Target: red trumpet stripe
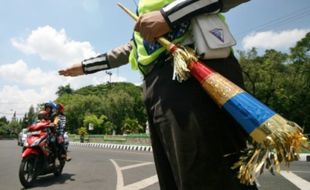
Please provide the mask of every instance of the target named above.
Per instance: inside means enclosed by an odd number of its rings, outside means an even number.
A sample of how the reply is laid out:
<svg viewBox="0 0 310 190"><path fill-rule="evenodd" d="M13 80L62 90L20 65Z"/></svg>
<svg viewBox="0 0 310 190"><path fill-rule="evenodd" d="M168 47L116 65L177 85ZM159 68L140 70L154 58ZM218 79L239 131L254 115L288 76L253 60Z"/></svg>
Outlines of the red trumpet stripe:
<svg viewBox="0 0 310 190"><path fill-rule="evenodd" d="M198 61L196 62L194 62L190 63L189 67L190 69L190 73L201 83L202 83L209 77L213 74L214 74L214 71L210 68L203 64Z"/></svg>
<svg viewBox="0 0 310 190"><path fill-rule="evenodd" d="M173 53L178 49L177 46L173 44L173 46L172 44L169 48L170 53Z"/></svg>

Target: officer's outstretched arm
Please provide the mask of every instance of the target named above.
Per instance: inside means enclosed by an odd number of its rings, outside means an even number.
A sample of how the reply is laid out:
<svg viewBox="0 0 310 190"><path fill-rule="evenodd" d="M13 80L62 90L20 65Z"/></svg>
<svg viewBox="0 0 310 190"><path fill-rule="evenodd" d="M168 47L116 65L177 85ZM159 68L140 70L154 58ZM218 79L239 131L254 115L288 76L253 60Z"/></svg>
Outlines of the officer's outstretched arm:
<svg viewBox="0 0 310 190"><path fill-rule="evenodd" d="M82 62L77 64L73 64L72 66L58 71L59 75L68 76L77 76L85 74L89 74L104 70L106 70L124 65L128 63L128 58L132 47L131 46L131 42L128 43L113 49L105 53L98 56L83 60Z"/></svg>

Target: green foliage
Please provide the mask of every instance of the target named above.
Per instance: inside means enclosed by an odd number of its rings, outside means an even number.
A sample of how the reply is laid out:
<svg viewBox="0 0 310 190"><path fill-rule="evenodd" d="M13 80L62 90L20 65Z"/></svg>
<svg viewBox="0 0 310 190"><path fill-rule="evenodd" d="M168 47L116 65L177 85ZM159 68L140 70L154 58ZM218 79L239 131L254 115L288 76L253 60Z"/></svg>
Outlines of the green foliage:
<svg viewBox="0 0 310 190"><path fill-rule="evenodd" d="M72 94L74 90L70 87L70 84L66 84L68 85L58 87L58 91L55 93L59 96L61 96L67 94Z"/></svg>
<svg viewBox="0 0 310 190"><path fill-rule="evenodd" d="M0 130L0 135L11 135L18 136L16 135L20 132L21 128L20 122L16 121L18 120L13 120L10 122L6 121L6 118L5 120L1 120L2 119L4 118L0 118Z"/></svg>
<svg viewBox="0 0 310 190"><path fill-rule="evenodd" d="M13 120L8 124L7 128L8 127L10 131L10 134L17 135L18 135L18 134L21 130L21 126L19 122L17 120Z"/></svg>
<svg viewBox="0 0 310 190"><path fill-rule="evenodd" d="M112 122L108 121L104 123L103 122L104 134L112 135L113 133L113 129L115 131L117 127Z"/></svg>
<svg viewBox="0 0 310 190"><path fill-rule="evenodd" d="M10 130L8 124L6 123L0 123L0 135L9 135L10 134Z"/></svg>
<svg viewBox="0 0 310 190"><path fill-rule="evenodd" d="M8 123L9 123L7 119L6 120L6 116L5 118L4 116L0 118L0 135L5 135L9 134L9 132Z"/></svg>
<svg viewBox="0 0 310 190"><path fill-rule="evenodd" d="M88 134L87 129L88 128L82 127L78 128L77 131L78 135L83 136L87 135Z"/></svg>
<svg viewBox="0 0 310 190"><path fill-rule="evenodd" d="M296 122L304 128L306 133L310 133L310 59L309 55L310 45L310 33L308 33L305 38L298 42L295 47L291 48L290 54L286 54L273 50L266 50L263 56L259 56L254 48L247 52L239 52L240 58L240 63L243 69L246 89L257 98L272 108L281 115L288 119Z"/></svg>
<svg viewBox="0 0 310 190"><path fill-rule="evenodd" d="M6 117L4 116L0 118L0 126L3 124L8 124L9 123Z"/></svg>
<svg viewBox="0 0 310 190"><path fill-rule="evenodd" d="M106 122L107 118L105 115L102 115L102 116L98 118L96 115L92 114L88 114L84 116L83 124L86 129L89 125L93 125L94 129L94 130L88 132L91 134L104 134L104 128L103 123Z"/></svg>
<svg viewBox="0 0 310 190"><path fill-rule="evenodd" d="M123 133L129 134L132 133L136 133L143 132L143 127L138 123L137 119L126 118L123 123L123 129L122 127Z"/></svg>
<svg viewBox="0 0 310 190"><path fill-rule="evenodd" d="M65 93L57 98L57 102L64 104L65 108L65 114L67 117L67 130L72 133L76 133L77 127L75 126L83 126L88 127L89 122L94 124L94 131L91 131L92 134L111 134L113 130L118 134L121 134L124 121L127 118L136 118L140 126L145 126L146 116L144 106L142 99L142 88L129 83L111 83L109 84L103 84L95 86L89 86L76 90L71 94Z"/></svg>
<svg viewBox="0 0 310 190"><path fill-rule="evenodd" d="M37 116L35 112L34 107L31 105L27 114L27 121L28 125L29 125L35 122L37 118Z"/></svg>

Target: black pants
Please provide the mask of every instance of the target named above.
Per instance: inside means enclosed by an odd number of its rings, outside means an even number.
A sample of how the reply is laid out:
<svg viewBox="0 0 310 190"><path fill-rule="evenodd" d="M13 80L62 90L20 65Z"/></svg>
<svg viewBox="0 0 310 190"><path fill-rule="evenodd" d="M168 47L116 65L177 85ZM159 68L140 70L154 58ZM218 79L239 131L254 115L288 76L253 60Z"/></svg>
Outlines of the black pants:
<svg viewBox="0 0 310 190"><path fill-rule="evenodd" d="M161 189L166 190L213 190L256 189L256 186L249 186L241 185L236 177L236 171L229 169L238 158L239 151L245 147L245 140L248 136L234 120L223 110L216 105L202 88L198 82L193 78L181 83L172 80L172 76L173 70L172 63L168 62L161 66L155 67L152 72L145 77L144 84L144 93L150 128L153 152L157 172ZM235 57L232 55L226 59L209 60L205 63L216 71L220 73L238 85L243 87L243 81L240 67ZM228 153L231 156L225 157Z"/></svg>

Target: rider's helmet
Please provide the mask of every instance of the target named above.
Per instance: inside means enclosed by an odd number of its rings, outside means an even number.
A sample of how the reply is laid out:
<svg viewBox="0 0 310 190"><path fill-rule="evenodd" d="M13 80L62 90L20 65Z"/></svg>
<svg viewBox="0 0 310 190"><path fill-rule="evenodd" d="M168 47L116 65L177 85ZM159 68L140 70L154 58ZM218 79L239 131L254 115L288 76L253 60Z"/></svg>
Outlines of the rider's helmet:
<svg viewBox="0 0 310 190"><path fill-rule="evenodd" d="M47 111L43 110L41 110L40 112L39 110L38 117L39 120L45 119L43 120L48 120L48 115Z"/></svg>
<svg viewBox="0 0 310 190"><path fill-rule="evenodd" d="M60 104L57 104L58 111L59 113L63 113L64 111L64 105L59 103Z"/></svg>
<svg viewBox="0 0 310 190"><path fill-rule="evenodd" d="M49 101L45 103L44 106L44 110L48 111L46 110L49 109L50 109L51 112L55 112L57 109L57 104L56 103L52 101Z"/></svg>
<svg viewBox="0 0 310 190"><path fill-rule="evenodd" d="M50 117L51 121L52 119L57 113L58 107L56 103L52 101L48 101L48 102L44 104L44 110L47 111L48 115Z"/></svg>

